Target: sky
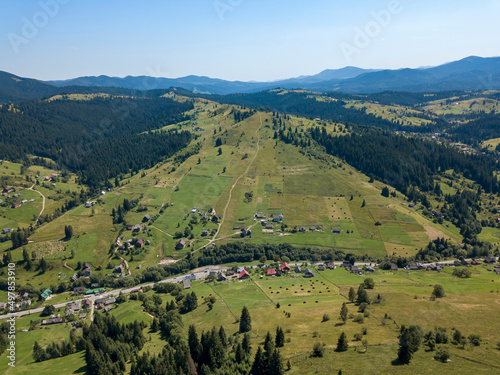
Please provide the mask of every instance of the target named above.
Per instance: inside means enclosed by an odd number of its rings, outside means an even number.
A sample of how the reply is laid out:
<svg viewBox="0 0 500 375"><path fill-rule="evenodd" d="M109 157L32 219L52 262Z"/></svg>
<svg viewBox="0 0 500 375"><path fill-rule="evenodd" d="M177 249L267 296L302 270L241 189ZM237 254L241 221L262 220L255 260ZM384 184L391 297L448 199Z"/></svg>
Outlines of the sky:
<svg viewBox="0 0 500 375"><path fill-rule="evenodd" d="M485 57L499 56L500 1L486 0L467 1L463 0L356 0L142 0L0 0L0 69L19 76L47 80L69 79L81 76L105 75L122 77L142 75L173 78L191 75L198 75L229 80L266 81L316 74L326 69L336 69L348 66L383 69L413 68L438 65L473 55Z"/></svg>

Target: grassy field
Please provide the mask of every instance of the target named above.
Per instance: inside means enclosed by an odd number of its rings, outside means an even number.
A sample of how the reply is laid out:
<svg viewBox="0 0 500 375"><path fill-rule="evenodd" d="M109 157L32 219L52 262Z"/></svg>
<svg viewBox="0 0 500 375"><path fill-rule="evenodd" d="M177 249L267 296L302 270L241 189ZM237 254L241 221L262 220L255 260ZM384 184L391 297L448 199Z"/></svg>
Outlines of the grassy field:
<svg viewBox="0 0 500 375"><path fill-rule="evenodd" d="M488 325L482 317L492 317L498 314L500 278L481 265L471 268L472 276L467 279L458 279L452 275L452 267L446 267L442 272L424 271L377 271L366 276L355 275L341 268L323 271L314 270L317 276L310 278L284 276L259 278L263 271L258 269L251 271L251 279L240 281L234 278L222 283L194 282L192 290L198 297L198 308L183 316L185 334L192 323L198 332L222 325L229 336L238 332L237 320L244 305L249 309L252 320L251 340L253 353L262 342L267 331L274 333L277 325L285 330L286 345L281 351L286 363L289 359L292 366L290 373L336 373L340 369L345 372L376 374L408 374L429 372L469 374L473 371L488 374L498 372L500 361L496 347L500 322L496 319L487 319ZM7 374L48 373L50 368L64 368L65 374L85 373L82 353L35 364L31 361L31 351L34 341L45 344L68 339L70 326L63 325L27 332L18 332L29 326L29 321L37 316L20 318L17 323L18 337L17 369L7 369L5 354L0 360L0 370ZM482 340L479 347L441 344L437 347L447 347L451 354L451 363L441 363L433 359L435 353L427 351L423 344L409 365L400 366L393 363L397 355L399 327L417 323L426 332L437 327L445 328L450 338L456 328L467 336L472 333L479 334ZM375 287L368 292L372 300L380 294L381 302L370 306L361 323L353 321L353 317L360 314L357 307L346 299L350 287L356 288L367 277L373 278ZM130 323L136 319L150 324L152 317L143 312L141 301L127 301L109 313L123 323ZM143 350L154 354L159 352L164 344L159 334L151 334L146 327L145 332L148 341ZM345 332L349 340L349 350L343 353L334 352L340 332ZM326 349L324 358L310 358L311 347L319 341ZM444 298L434 300L430 298L434 284L441 284L447 293ZM350 316L344 325L339 318L340 306L346 301ZM352 338L366 328L367 351L360 342ZM211 310L204 302L204 297L214 296L217 300ZM160 294L164 303L173 297ZM329 321L322 321L325 314L329 316Z"/></svg>

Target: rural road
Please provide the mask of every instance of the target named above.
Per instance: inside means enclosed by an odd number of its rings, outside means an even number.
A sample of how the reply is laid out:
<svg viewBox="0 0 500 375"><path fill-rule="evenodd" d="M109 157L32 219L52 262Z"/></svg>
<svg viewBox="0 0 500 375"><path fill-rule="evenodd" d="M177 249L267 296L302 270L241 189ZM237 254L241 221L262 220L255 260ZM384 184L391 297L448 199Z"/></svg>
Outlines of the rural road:
<svg viewBox="0 0 500 375"><path fill-rule="evenodd" d="M44 195L39 191L35 189L34 190L35 184L34 184L29 188L26 190L31 190L37 192L42 198L42 208L35 222L35 225L37 225L39 219L43 212L45 208L45 201L46 199Z"/></svg>
<svg viewBox="0 0 500 375"><path fill-rule="evenodd" d="M147 286L153 287L155 283L146 283L127 288L116 289L97 295L92 295L76 300L69 301L53 305L56 308L61 308L78 301L84 301L86 298L93 302L97 299L112 296L116 297L121 293L129 293L142 287ZM203 271L193 272L159 281L158 283L174 283L181 282L186 276L195 274L196 280L205 279L209 274L210 271L220 271L220 268L205 267ZM0 320L9 318L12 316L18 317L41 312L44 307L34 308L36 309L25 310L9 314L0 315ZM305 263L309 265L314 266L327 263L325 262L307 262L293 262L289 263L290 267L301 266ZM439 264L443 265L448 264L453 264L454 260L449 261L435 262L435 264ZM372 265L375 263L364 262L354 264L359 265ZM245 268L253 268L253 269L261 267L260 265L254 265ZM343 262L333 262L336 266L340 266ZM423 266L426 267L433 263L423 263ZM465 259L469 262L473 259Z"/></svg>

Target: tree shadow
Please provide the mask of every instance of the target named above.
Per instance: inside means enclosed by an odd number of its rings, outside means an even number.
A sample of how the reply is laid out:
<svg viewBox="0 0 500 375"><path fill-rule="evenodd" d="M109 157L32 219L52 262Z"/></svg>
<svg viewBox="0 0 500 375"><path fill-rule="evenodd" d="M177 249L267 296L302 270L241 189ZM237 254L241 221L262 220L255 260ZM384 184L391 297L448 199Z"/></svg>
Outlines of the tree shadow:
<svg viewBox="0 0 500 375"><path fill-rule="evenodd" d="M399 366L408 365L409 363L410 362L403 361L398 358L397 358L390 362L394 366Z"/></svg>

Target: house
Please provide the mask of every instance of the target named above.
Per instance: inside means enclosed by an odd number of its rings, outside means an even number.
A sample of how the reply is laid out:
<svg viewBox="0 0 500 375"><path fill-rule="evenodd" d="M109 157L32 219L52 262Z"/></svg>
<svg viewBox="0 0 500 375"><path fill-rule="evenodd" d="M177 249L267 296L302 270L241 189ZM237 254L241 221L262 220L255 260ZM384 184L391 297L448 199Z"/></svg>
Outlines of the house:
<svg viewBox="0 0 500 375"><path fill-rule="evenodd" d="M73 291L75 295L84 294L85 292L85 287L79 286L81 287L75 287L73 290Z"/></svg>
<svg viewBox="0 0 500 375"><path fill-rule="evenodd" d="M135 247L140 248L145 245L144 244L145 239L143 238L141 238L137 240L135 244Z"/></svg>
<svg viewBox="0 0 500 375"><path fill-rule="evenodd" d="M461 262L457 260L455 260L453 264L455 267L461 266Z"/></svg>
<svg viewBox="0 0 500 375"><path fill-rule="evenodd" d="M409 265L409 269L412 270L418 270L418 268L417 264L413 263Z"/></svg>
<svg viewBox="0 0 500 375"><path fill-rule="evenodd" d="M90 308L91 304L91 301L87 299L83 301L83 308Z"/></svg>
<svg viewBox="0 0 500 375"><path fill-rule="evenodd" d="M315 231L318 229L314 226L310 226L309 230L311 231Z"/></svg>
<svg viewBox="0 0 500 375"><path fill-rule="evenodd" d="M111 297L107 298L104 302L105 305L108 305L116 302L116 299L114 297Z"/></svg>
<svg viewBox="0 0 500 375"><path fill-rule="evenodd" d="M232 270L228 270L226 273L226 275L227 277L232 276L236 273Z"/></svg>
<svg viewBox="0 0 500 375"><path fill-rule="evenodd" d="M468 262L464 259L463 259L459 262L461 262L461 264L466 266L467 264L468 266Z"/></svg>
<svg viewBox="0 0 500 375"><path fill-rule="evenodd" d="M52 295L52 291L50 289L46 289L41 295L41 298L46 299L50 296L51 293Z"/></svg>
<svg viewBox="0 0 500 375"><path fill-rule="evenodd" d="M341 266L346 269L350 268L351 266L351 264L349 262L345 261L344 261Z"/></svg>
<svg viewBox="0 0 500 375"><path fill-rule="evenodd" d="M304 226L302 226L299 228L299 232L306 232L306 227Z"/></svg>
<svg viewBox="0 0 500 375"><path fill-rule="evenodd" d="M105 312L109 312L110 310L114 308L114 305L109 305L105 307L104 310Z"/></svg>
<svg viewBox="0 0 500 375"><path fill-rule="evenodd" d="M182 240L179 240L176 244L175 248L179 250L184 248L186 246L186 242L185 241L181 239Z"/></svg>
<svg viewBox="0 0 500 375"><path fill-rule="evenodd" d="M393 271L397 271L398 269L398 268L397 264L393 263L391 265L391 270Z"/></svg>
<svg viewBox="0 0 500 375"><path fill-rule="evenodd" d="M256 213L255 216L255 218L260 219L262 219L266 217L264 214L260 213Z"/></svg>
<svg viewBox="0 0 500 375"><path fill-rule="evenodd" d="M211 221L215 223L218 223L220 219L219 215L215 215L217 214L213 215Z"/></svg>
<svg viewBox="0 0 500 375"><path fill-rule="evenodd" d="M122 273L123 269L124 268L123 263L119 265L114 267L113 272L114 273Z"/></svg>
<svg viewBox="0 0 500 375"><path fill-rule="evenodd" d="M276 222L281 222L283 220L283 216L281 213L280 215L273 217L273 220L271 221Z"/></svg>
<svg viewBox="0 0 500 375"><path fill-rule="evenodd" d="M73 309L69 308L68 308L65 313L67 317L68 316L74 314L75 311Z"/></svg>
<svg viewBox="0 0 500 375"><path fill-rule="evenodd" d="M280 270L283 272L288 272L290 271L290 267L288 263L287 262L283 262L280 266Z"/></svg>
<svg viewBox="0 0 500 375"><path fill-rule="evenodd" d="M80 274L82 277L87 277L91 275L91 269L89 264L88 263L84 263L82 267L82 271L81 269Z"/></svg>
<svg viewBox="0 0 500 375"><path fill-rule="evenodd" d="M302 273L301 267L297 266L295 268L295 272L298 273Z"/></svg>
<svg viewBox="0 0 500 375"><path fill-rule="evenodd" d="M217 281L226 281L227 279L227 277L222 273L218 273L217 277Z"/></svg>
<svg viewBox="0 0 500 375"><path fill-rule="evenodd" d="M138 264L136 267L136 269L141 269L142 268L142 264Z"/></svg>
<svg viewBox="0 0 500 375"><path fill-rule="evenodd" d="M336 268L334 263L333 262L329 262L328 264L327 262L327 268L331 270L335 269Z"/></svg>
<svg viewBox="0 0 500 375"><path fill-rule="evenodd" d="M23 307L31 305L32 301L31 303L31 300L27 299L29 300L22 300L21 303L21 305L19 306Z"/></svg>
<svg viewBox="0 0 500 375"><path fill-rule="evenodd" d="M146 240L145 243L146 246L148 246L152 243L151 242L150 240Z"/></svg>
<svg viewBox="0 0 500 375"><path fill-rule="evenodd" d="M133 230L134 226L132 225L126 225L126 230L129 231Z"/></svg>
<svg viewBox="0 0 500 375"><path fill-rule="evenodd" d="M360 270L358 266L354 265L351 268L351 272L357 274L359 274Z"/></svg>
<svg viewBox="0 0 500 375"><path fill-rule="evenodd" d="M82 312L84 313L80 313L78 317L80 318L78 319L85 319L86 317L86 313Z"/></svg>
<svg viewBox="0 0 500 375"><path fill-rule="evenodd" d="M201 232L201 236L208 236L209 235L209 231L208 230L204 230Z"/></svg>
<svg viewBox="0 0 500 375"><path fill-rule="evenodd" d="M266 272L266 276L275 276L276 274L276 270L274 269L267 269Z"/></svg>
<svg viewBox="0 0 500 375"><path fill-rule="evenodd" d="M318 271L325 271L325 266L323 265L319 265L318 267Z"/></svg>
<svg viewBox="0 0 500 375"><path fill-rule="evenodd" d="M191 213L196 213L197 211L196 207L195 209L194 207L191 211Z"/></svg>
<svg viewBox="0 0 500 375"><path fill-rule="evenodd" d="M208 276L212 276L216 277L218 272L217 270L210 270Z"/></svg>
<svg viewBox="0 0 500 375"><path fill-rule="evenodd" d="M309 278L309 277L313 277L316 275L311 271L313 270L307 269L304 272L304 277Z"/></svg>
<svg viewBox="0 0 500 375"><path fill-rule="evenodd" d="M413 202L409 204L409 207L412 208L416 206L416 203Z"/></svg>
<svg viewBox="0 0 500 375"><path fill-rule="evenodd" d="M5 310L7 306L7 304L3 302L0 302L0 311Z"/></svg>
<svg viewBox="0 0 500 375"><path fill-rule="evenodd" d="M70 281L74 282L75 281L79 278L78 274L76 273L75 273L70 277Z"/></svg>
<svg viewBox="0 0 500 375"><path fill-rule="evenodd" d="M237 268L236 272L239 273L241 273L244 269L245 271L245 267L241 267Z"/></svg>
<svg viewBox="0 0 500 375"><path fill-rule="evenodd" d="M481 260L477 259L474 260L470 263L473 265L477 265L481 264Z"/></svg>
<svg viewBox="0 0 500 375"><path fill-rule="evenodd" d="M106 194L106 191L102 190L100 193L101 196L102 194L102 196Z"/></svg>
<svg viewBox="0 0 500 375"><path fill-rule="evenodd" d="M138 224L137 224L133 226L132 229L133 232L138 232L142 229L142 225Z"/></svg>
<svg viewBox="0 0 500 375"><path fill-rule="evenodd" d="M145 222L149 221L151 218L149 214L147 214L144 216L142 221Z"/></svg>
<svg viewBox="0 0 500 375"><path fill-rule="evenodd" d="M265 229L272 230L273 229L273 225L271 224L267 224L265 227Z"/></svg>
<svg viewBox="0 0 500 375"><path fill-rule="evenodd" d="M4 228L2 232L2 234L7 234L13 231L13 229L9 228Z"/></svg>
<svg viewBox="0 0 500 375"><path fill-rule="evenodd" d="M250 277L249 273L247 272L249 271L244 270L238 274L238 278L241 280L242 279L246 279Z"/></svg>
<svg viewBox="0 0 500 375"><path fill-rule="evenodd" d="M485 263L492 264L496 263L496 259L493 257L488 256L488 258L487 256L484 260Z"/></svg>
<svg viewBox="0 0 500 375"><path fill-rule="evenodd" d="M339 228L334 228L333 230L333 234L339 234L341 233L341 229Z"/></svg>
<svg viewBox="0 0 500 375"><path fill-rule="evenodd" d="M91 286L92 289L99 288L100 286L100 284L98 283L92 283Z"/></svg>
<svg viewBox="0 0 500 375"><path fill-rule="evenodd" d="M42 321L41 325L45 325L56 324L63 323L63 319L59 317L55 318L53 318L42 320Z"/></svg>
<svg viewBox="0 0 500 375"><path fill-rule="evenodd" d="M74 303L70 306L72 310L77 311L79 311L81 308L81 303L82 302L78 301Z"/></svg>
<svg viewBox="0 0 500 375"><path fill-rule="evenodd" d="M184 290L185 289L190 289L191 287L191 279L187 279L187 278L182 281L183 283Z"/></svg>
<svg viewBox="0 0 500 375"><path fill-rule="evenodd" d="M22 203L20 202L16 202L12 204L12 208L17 208L21 207Z"/></svg>
<svg viewBox="0 0 500 375"><path fill-rule="evenodd" d="M374 267L372 266L366 266L365 268L365 272L374 272Z"/></svg>

